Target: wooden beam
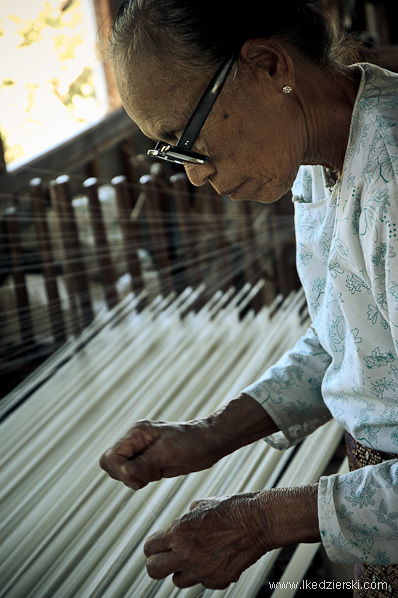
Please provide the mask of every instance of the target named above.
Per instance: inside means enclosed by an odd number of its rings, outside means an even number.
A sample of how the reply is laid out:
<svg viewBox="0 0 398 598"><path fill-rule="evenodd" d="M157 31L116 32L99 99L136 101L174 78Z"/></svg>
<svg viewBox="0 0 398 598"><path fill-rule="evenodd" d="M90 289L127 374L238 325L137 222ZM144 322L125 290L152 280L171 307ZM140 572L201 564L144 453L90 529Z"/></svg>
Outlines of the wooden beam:
<svg viewBox="0 0 398 598"><path fill-rule="evenodd" d="M113 146L125 139L128 135L132 135L138 130L122 107L110 113L98 122L85 128L82 132L70 138L17 168L0 176L0 193L11 194L20 192L28 188L30 180L35 177L40 176L45 183L47 175L49 179L54 177L54 173L70 172L73 168L87 163L94 158L97 153Z"/></svg>

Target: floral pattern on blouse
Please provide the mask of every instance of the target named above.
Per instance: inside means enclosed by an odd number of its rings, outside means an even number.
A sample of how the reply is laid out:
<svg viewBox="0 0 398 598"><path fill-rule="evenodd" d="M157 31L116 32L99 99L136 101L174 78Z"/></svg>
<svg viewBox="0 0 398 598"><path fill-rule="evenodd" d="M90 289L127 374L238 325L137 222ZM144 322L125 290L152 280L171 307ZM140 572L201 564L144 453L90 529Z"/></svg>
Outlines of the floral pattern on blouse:
<svg viewBox="0 0 398 598"><path fill-rule="evenodd" d="M370 466L342 475L324 476L320 479L318 501L321 538L329 557L334 562L369 562L377 565L398 564L398 76L373 65L361 64L362 77L351 121L351 127L342 176L333 188L327 188L323 167L302 166L293 188L295 208L298 271L306 296L312 323L305 336L256 382L243 391L259 401L282 430L265 440L281 450L298 442L332 417L361 444L397 456L376 466Z"/></svg>

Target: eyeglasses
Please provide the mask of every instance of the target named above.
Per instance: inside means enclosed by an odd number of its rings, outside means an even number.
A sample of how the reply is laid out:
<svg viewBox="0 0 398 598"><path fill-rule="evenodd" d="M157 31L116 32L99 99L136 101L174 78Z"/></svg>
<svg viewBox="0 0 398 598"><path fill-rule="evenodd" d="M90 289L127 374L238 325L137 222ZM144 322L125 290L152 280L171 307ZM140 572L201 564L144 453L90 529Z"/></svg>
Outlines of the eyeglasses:
<svg viewBox="0 0 398 598"><path fill-rule="evenodd" d="M182 134L175 145L168 144L161 141L158 141L154 149L147 152L151 157L163 159L174 163L183 164L189 163L200 164L204 164L209 160L208 156L198 153L190 151L194 144L221 90L236 57L235 54L225 60L213 78L198 104Z"/></svg>

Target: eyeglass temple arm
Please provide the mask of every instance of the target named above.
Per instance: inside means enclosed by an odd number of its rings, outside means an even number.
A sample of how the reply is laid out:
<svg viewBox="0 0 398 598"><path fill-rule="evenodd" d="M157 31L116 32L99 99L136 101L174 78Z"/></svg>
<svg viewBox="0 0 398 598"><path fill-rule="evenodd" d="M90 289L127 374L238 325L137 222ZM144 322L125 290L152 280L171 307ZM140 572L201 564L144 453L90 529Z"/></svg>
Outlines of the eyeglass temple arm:
<svg viewBox="0 0 398 598"><path fill-rule="evenodd" d="M224 84L230 69L237 55L232 55L225 61L215 75L191 117L181 136L177 142L177 146L190 150L194 143L202 126L215 102Z"/></svg>

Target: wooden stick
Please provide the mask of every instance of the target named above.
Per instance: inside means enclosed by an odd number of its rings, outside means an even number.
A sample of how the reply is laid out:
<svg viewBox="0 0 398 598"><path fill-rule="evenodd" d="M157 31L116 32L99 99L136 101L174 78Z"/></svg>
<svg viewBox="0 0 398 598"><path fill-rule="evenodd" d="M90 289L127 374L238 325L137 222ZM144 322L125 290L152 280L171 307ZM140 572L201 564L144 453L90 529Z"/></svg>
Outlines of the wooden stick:
<svg viewBox="0 0 398 598"><path fill-rule="evenodd" d="M45 286L48 304L48 311L54 341L57 345L66 342L66 332L65 325L57 283L57 275L46 216L45 201L44 203L41 178L35 178L30 181L30 193L32 198L41 256Z"/></svg>
<svg viewBox="0 0 398 598"><path fill-rule="evenodd" d="M335 428L322 429L303 444L292 461L293 451L279 452L260 442L224 459L209 470L152 484L135 494L108 478L98 469L97 460L102 451L124 433L129 425L140 418L182 420L207 414L259 376L264 369L286 350L303 331L301 316L302 294L294 294L277 311L273 306L240 317L242 301L250 301L252 289L248 288L237 294L217 294L211 304L197 312L187 312L188 305L195 303L195 292L187 289L183 296L155 301L141 310L129 310L127 301L122 313L116 305L114 321L98 332L87 345L62 367L19 408L9 415L3 425L3 517L0 528L7 540L0 563L0 572L7 598L50 596L54 598L109 596L120 598L176 595L170 580L151 582L146 576L142 546L145 537L182 514L194 498L253 490L274 485L278 477L282 485L313 482L332 453L339 437ZM231 590L230 596L254 598L256 590L278 555L272 554L259 562ZM204 588L197 587L186 591L187 596L198 597Z"/></svg>
<svg viewBox="0 0 398 598"><path fill-rule="evenodd" d="M12 264L12 274L14 281L15 288L16 308L19 324L21 342L31 346L34 342L34 336L31 311L26 283L24 268L22 261L21 254L22 250L19 231L17 210L14 206L8 208L5 212L5 222L9 248Z"/></svg>
<svg viewBox="0 0 398 598"><path fill-rule="evenodd" d="M116 191L116 196L121 230L123 235L124 247L128 271L131 277L132 289L138 294L143 288L143 280L138 251L139 237L139 230L137 221L131 219L132 207L127 185L127 180L125 176L118 176L112 179L112 184Z"/></svg>
<svg viewBox="0 0 398 598"><path fill-rule="evenodd" d="M92 177L86 180L83 184L84 189L88 197L90 216L94 237L100 277L102 282L106 302L108 309L112 309L118 302L118 297L116 289L116 278L104 224L102 214L98 193L98 186L97 179Z"/></svg>
<svg viewBox="0 0 398 598"><path fill-rule="evenodd" d="M65 274L65 281L68 292L71 312L71 323L74 334L80 333L81 329L93 320L93 313L89 288L79 238L78 231L73 211L70 193L69 176L63 175L50 183L49 187L52 204L54 210L57 229L61 244L62 264Z"/></svg>

